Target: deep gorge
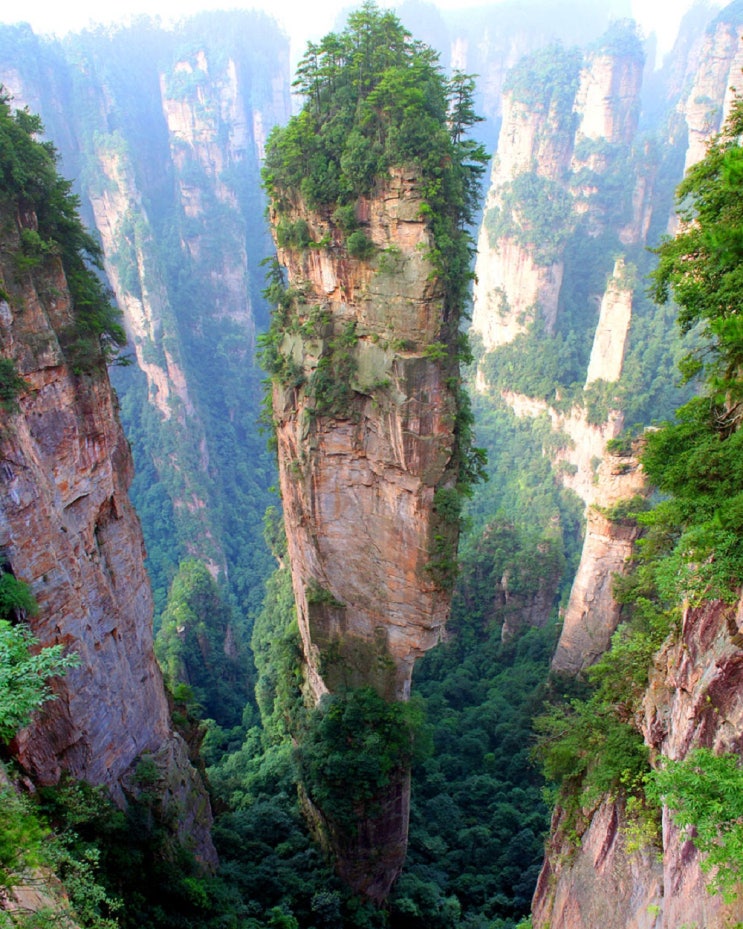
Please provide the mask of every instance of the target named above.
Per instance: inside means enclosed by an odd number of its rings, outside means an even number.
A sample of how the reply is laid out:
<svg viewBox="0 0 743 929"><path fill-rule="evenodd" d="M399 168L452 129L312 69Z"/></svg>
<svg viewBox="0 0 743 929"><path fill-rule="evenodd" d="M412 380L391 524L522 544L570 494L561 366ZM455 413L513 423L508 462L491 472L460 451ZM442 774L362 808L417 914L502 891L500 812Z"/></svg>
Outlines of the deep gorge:
<svg viewBox="0 0 743 929"><path fill-rule="evenodd" d="M451 227L435 227L448 150L431 170L434 127L394 134L436 84L406 85L404 67L429 67L428 51L378 65L392 68L359 128L329 129L322 171L308 154L296 183L269 178L269 214L259 172L273 170L292 107L288 41L270 17L256 13L201 14L170 30L148 20L51 40L22 27L0 27L0 82L20 106L39 112L101 247L105 276L123 313L132 365L111 368L112 395L101 362L83 371L67 349L65 323L77 304L40 202L23 201L4 167L0 257L3 354L23 380L2 412L2 572L28 585L40 612L28 620L42 644L63 643L82 659L53 685L57 695L5 749L9 781L39 788L44 827L96 848L103 897L71 917L79 926L382 926L499 927L721 927L742 918L740 901L706 893L700 854L651 791L589 761L576 773L547 760L547 778L562 785L550 830L531 721L545 711L562 725L560 695L616 736L648 778L664 755L681 762L699 748L739 755L737 543L711 551L711 563L732 564L732 588L662 608L674 622L641 627L636 567L615 586L648 530L643 428L668 419L700 386L678 386L677 364L690 347L675 327L676 307L651 301L647 282L662 235L676 231L674 189L732 110L743 23L736 2L703 22L690 13L663 68L647 68L648 47L631 22L600 15L555 18L535 3L533 29L508 5L450 17L424 4L403 5L399 16L414 35L436 35L444 65L479 74L459 99L465 127L495 150L489 178ZM309 114L331 81L338 102L346 91L328 63L343 45L338 35L303 58L301 76ZM74 814L67 777L99 785L127 814L108 838L98 798ZM590 695L612 686L625 639L635 662L621 720ZM479 215L471 323L460 323L469 268L449 242ZM405 49L395 18L366 8L354 41L382 23ZM0 904L11 925L35 925L7 908L24 896L3 879ZM278 463L258 425L261 415L275 421ZM265 413L258 345L274 387ZM462 488L461 473L485 468L489 481ZM23 816L13 800L3 829L10 835ZM452 130L468 159L479 144ZM584 730L597 760L605 749L589 727ZM718 517L735 537L735 507ZM365 776L379 789L358 800ZM457 298L446 289L458 261Z"/></svg>

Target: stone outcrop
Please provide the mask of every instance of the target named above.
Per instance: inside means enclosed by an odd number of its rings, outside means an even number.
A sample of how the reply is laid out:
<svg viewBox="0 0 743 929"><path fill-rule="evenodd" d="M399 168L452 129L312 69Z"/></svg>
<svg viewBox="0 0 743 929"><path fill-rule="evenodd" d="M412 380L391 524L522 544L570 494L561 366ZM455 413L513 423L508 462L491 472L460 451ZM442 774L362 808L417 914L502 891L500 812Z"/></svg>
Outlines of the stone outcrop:
<svg viewBox="0 0 743 929"><path fill-rule="evenodd" d="M720 752L743 753L743 599L732 605L714 601L684 610L680 636L659 652L655 659L643 705L643 732L654 757L665 756L675 760L684 759L694 748L705 747ZM665 895L662 928L669 929L685 921L712 929L721 929L743 919L743 899L726 906L720 895L710 895L705 889L710 877L700 869L700 856L686 835L674 825L668 810L664 810L662 833Z"/></svg>
<svg viewBox="0 0 743 929"><path fill-rule="evenodd" d="M632 287L623 282L624 262L620 257L615 263L613 275L609 282L601 303L599 319L595 333L585 384L586 389L592 383L599 380L614 383L618 381L622 371L625 346L630 327L632 310Z"/></svg>
<svg viewBox="0 0 743 929"><path fill-rule="evenodd" d="M340 406L328 411L303 389L276 386L273 392L282 494L300 627L306 649L310 686L316 700L329 689L328 674L320 672L319 658L334 639L357 640L360 647L392 658L390 677L379 689L395 700L407 697L414 660L439 641L450 603L428 565L433 561L434 497L437 489L453 486L455 396L446 381L451 372L448 348L442 361L426 350L440 341L443 327L441 295L424 252L431 244L429 227L420 215L415 178L397 170L384 188L360 208L364 230L381 252L374 261L350 259L331 223L298 207L296 215L305 217L316 242L329 235L336 239L329 248L279 248L279 259L287 269L291 287L303 289L304 314L314 306L327 315L316 336L285 335L283 347L310 381L331 344L352 328L348 349L354 360L349 393ZM330 378L344 376L331 362ZM366 678L365 655L357 672Z"/></svg>
<svg viewBox="0 0 743 929"><path fill-rule="evenodd" d="M620 606L615 600L612 591L615 575L623 573L639 531L635 521L612 515L610 507L620 501L646 492L643 475L634 456L613 456L605 453L598 475L596 496L606 501L601 508L593 506L588 509L583 550L563 620L563 626L552 664L553 671L574 675L595 663L607 649L620 620Z"/></svg>
<svg viewBox="0 0 743 929"><path fill-rule="evenodd" d="M658 848L653 845L638 848L630 841L628 817L622 799L605 798L596 808L579 813L579 845L561 829L563 813L557 812L533 904L534 926L539 929L593 929L597 924L612 929L675 929L683 925L722 929L743 920L743 900L726 904L721 896L708 893L709 876L700 868L700 856L688 836L674 825L671 813L664 807ZM655 764L661 755L680 761L697 747L741 754L743 721L743 599L730 606L717 601L684 610L680 632L655 657L641 711L643 732Z"/></svg>
<svg viewBox="0 0 743 929"><path fill-rule="evenodd" d="M503 232L496 219L503 210L518 224L529 223L521 214L546 208L537 201L525 204L509 202L509 192L515 179L532 174L558 187L571 202L575 218L587 214L587 232L593 237L603 232L605 205L596 197L603 176L611 172L618 152L631 146L637 130L643 62L639 57L606 50L588 53L576 79L573 99L568 101L562 88L553 90L547 104L528 103L521 99L525 90L511 90L504 96L503 118L478 245L472 327L482 338L486 352L509 343L538 319L549 335L555 328L565 269L563 251L569 230L545 229L544 235L557 236L556 244L545 255L539 242L527 242L510 231ZM622 233L625 244L637 242L649 226L653 171L638 171L632 205L632 216ZM545 89L536 86L530 90L538 97ZM555 194L545 192L541 196L551 199ZM561 78L569 85L569 73Z"/></svg>
<svg viewBox="0 0 743 929"><path fill-rule="evenodd" d="M54 685L56 696L17 737L12 749L25 770L40 784L55 783L63 772L105 787L123 804L128 783L141 757L168 755L169 804L190 811L180 825L180 838L208 865L216 861L210 837L211 813L202 782L189 763L185 742L172 730L164 688L152 647L152 598L143 562L144 548L139 523L127 496L133 465L104 368L93 374L75 375L66 363L57 334L70 323L72 308L60 260L48 258L35 273L18 274L12 256L21 246L12 222L3 230L4 248L0 256L0 274L6 298L0 302L3 355L13 359L26 384L18 399L19 412L4 414L0 438L0 546L5 570L29 584L40 608L31 625L42 645L61 644L79 656L80 664Z"/></svg>
<svg viewBox="0 0 743 929"><path fill-rule="evenodd" d="M734 88L743 89L741 74L743 67L743 23L728 22L724 13L707 30L699 54L699 66L693 76L691 87L680 106L688 131L688 138L684 170L688 169L704 156L708 142L722 127L729 113L734 97Z"/></svg>
<svg viewBox="0 0 743 929"><path fill-rule="evenodd" d="M294 297L293 320L284 327L278 350L294 370L281 383L274 379L273 406L287 542L311 700L344 687L373 686L385 699L406 699L415 660L440 640L450 604L448 576L456 548L458 519L448 517L440 500L453 490L457 475L454 430L457 362L443 315L443 294L426 255L432 244L430 228L421 213L416 175L397 170L357 207L357 219L377 254L369 260L349 257L342 232L328 218L296 204L273 224L305 222L317 247L298 248L279 245L279 260L286 268ZM360 825L355 848L341 848L339 868L355 886L374 899L383 899L403 860L407 832L409 786L407 775L392 788L379 821Z"/></svg>
<svg viewBox="0 0 743 929"><path fill-rule="evenodd" d="M573 136L565 130L554 100L545 113L520 101L511 93L504 97L502 126L493 166L483 222L479 231L473 309L473 329L482 335L485 348L489 351L513 340L538 315L545 320L549 330L554 326L563 274L562 261L543 262L537 259L532 248L507 235L495 235L489 227L488 217L503 208L503 194L515 177L533 169L550 180L563 179L570 164L573 147Z"/></svg>
<svg viewBox="0 0 743 929"><path fill-rule="evenodd" d="M563 626L552 664L553 671L574 675L593 664L607 648L619 621L620 609L612 594L613 575L622 572L639 532L633 520L612 516L611 510L616 504L647 492L643 473L634 454L610 455L607 451L607 442L622 432L623 418L617 411L612 412L604 425L594 425L588 422L585 410L576 407L566 413L551 408L546 403L504 391L503 397L516 415L534 417L548 413L555 433L565 435L568 441L550 455L559 480L582 499L586 507L586 530L581 558L563 620Z"/></svg>
<svg viewBox="0 0 743 929"><path fill-rule="evenodd" d="M583 138L597 140L610 144L631 144L636 131L639 117L639 95L642 79L643 62L636 57L623 55L602 50L590 54L581 72L579 86L575 100L575 110L580 120L577 139Z"/></svg>

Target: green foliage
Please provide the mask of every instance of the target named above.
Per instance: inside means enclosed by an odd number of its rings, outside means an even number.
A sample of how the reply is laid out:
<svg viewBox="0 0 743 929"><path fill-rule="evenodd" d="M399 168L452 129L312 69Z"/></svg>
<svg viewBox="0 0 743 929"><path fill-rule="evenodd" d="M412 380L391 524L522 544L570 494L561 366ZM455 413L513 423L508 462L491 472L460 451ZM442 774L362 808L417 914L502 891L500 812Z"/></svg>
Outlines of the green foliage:
<svg viewBox="0 0 743 929"><path fill-rule="evenodd" d="M353 835L361 822L377 815L386 790L401 778L415 756L422 722L421 706L415 701L389 703L368 686L325 696L316 709L309 712L297 750L301 781L310 798L335 829L346 835Z"/></svg>
<svg viewBox="0 0 743 929"><path fill-rule="evenodd" d="M54 697L47 679L62 675L70 668L78 664L77 655L64 655L64 645L47 646L39 651L33 651L38 641L26 625L13 625L6 619L0 619L0 741L6 742L12 738L17 730L28 724L34 711ZM18 609L18 597L8 597L7 588L2 591L3 610L12 602L12 606L7 609L6 615Z"/></svg>
<svg viewBox="0 0 743 929"><path fill-rule="evenodd" d="M421 43L413 41L394 14L369 3L350 15L344 32L328 34L317 46L311 42L298 68L295 86L305 98L304 109L283 128L274 130L269 139L263 176L266 189L278 208L299 195L311 209L330 207L341 228L348 233L347 246L354 257L367 257L372 251L348 209L359 196L369 194L380 178L385 178L391 166L417 166L435 243L431 259L445 286L449 312L459 316L467 296L471 240L464 226L473 219L479 201L479 182L487 159L481 147L465 137L465 132L478 119L472 106L473 79L458 73L446 82L438 66L436 53Z"/></svg>
<svg viewBox="0 0 743 929"><path fill-rule="evenodd" d="M112 305L109 294L94 269L102 269L101 249L83 226L78 216L79 198L71 193L71 183L58 175L56 168L57 154L51 143L35 141L43 130L40 119L26 110L12 112L9 97L3 92L0 96L0 201L4 208L22 216L35 215L34 226L30 221L20 228L21 248L18 264L18 273L26 273L51 256L60 256L73 302L74 321L71 327L59 334L67 357L76 373L92 370L105 361L113 361L126 340L119 313Z"/></svg>
<svg viewBox="0 0 743 929"><path fill-rule="evenodd" d="M427 929L430 925L450 929L465 925L510 927L528 910L543 856L543 834L548 825L547 811L541 797L542 779L529 760L530 720L539 706L554 640L554 628L533 629L509 643L501 642L500 624L492 618L480 593L489 580L464 571L459 582L450 621L451 641L428 654L415 669L414 689L424 700L435 751L413 767L409 857L389 903L391 929ZM484 574L490 561L484 555L479 570Z"/></svg>
<svg viewBox="0 0 743 929"><path fill-rule="evenodd" d="M743 336L739 288L743 264L740 242L743 223L739 194L743 183L743 151L738 143L743 125L743 102L736 101L723 133L712 143L705 158L692 168L677 191L684 225L676 238L665 240L657 250L660 260L654 276L654 296L663 303L673 296L679 306L679 323L684 332L701 327L704 344L687 355L682 365L688 376L703 374L704 392L677 411L677 421L649 434L642 462L652 483L672 497L660 505L648 519L649 523L671 528L674 538L660 579L674 583L676 597L698 602L700 598L734 599L743 577L743 471L740 466L741 424L743 420Z"/></svg>
<svg viewBox="0 0 743 929"><path fill-rule="evenodd" d="M352 415L352 401L355 393L352 386L358 366L354 350L358 340L355 321L349 321L337 336L326 343L321 356L307 386L307 394L314 399L314 409L318 412L345 419Z"/></svg>
<svg viewBox="0 0 743 929"><path fill-rule="evenodd" d="M577 91L580 71L583 61L580 49L565 49L562 45L552 44L525 57L509 71L502 89L531 110L546 114L553 108L556 119L567 120L568 125L572 125L574 118L572 111L575 95Z"/></svg>
<svg viewBox="0 0 743 929"><path fill-rule="evenodd" d="M267 740L276 743L285 741L294 729L302 706L301 686L303 681L301 642L296 620L291 574L287 565L275 571L267 581L264 608L256 619L251 642L258 677L256 688L256 698Z"/></svg>
<svg viewBox="0 0 743 929"><path fill-rule="evenodd" d="M229 728L240 724L245 706L249 700L252 682L247 647L241 640L229 605L204 563L195 559L187 559L181 563L171 586L167 604L162 616L162 623L155 642L155 650L167 683L173 689L180 683L188 684L204 715Z"/></svg>
<svg viewBox="0 0 743 929"><path fill-rule="evenodd" d="M615 794L626 785L635 785L648 769L648 752L641 735L628 720L619 718L611 706L606 705L603 700L594 698L587 701L575 699L566 704L555 705L535 720L537 739L535 756L541 764L547 780L561 787L560 804L573 811L578 808L591 806L607 793Z"/></svg>
<svg viewBox="0 0 743 929"><path fill-rule="evenodd" d="M645 778L650 769L648 751L635 721L647 686L653 656L667 637L674 632L675 614L673 601L664 600L658 588L652 552L647 548L640 550L633 568L627 576L616 578L614 596L625 609L625 620L614 633L610 648L587 673L589 692L577 697L558 699L534 722L537 738L534 750L548 780L560 787L559 802L573 817L579 808L591 805L606 794L631 793L641 805L646 801ZM626 521L631 517L628 511L620 517ZM557 681L556 686L567 687L567 682Z"/></svg>
<svg viewBox="0 0 743 929"><path fill-rule="evenodd" d="M705 158L692 167L678 189L677 195L683 226L674 238L665 240L657 250L659 262L654 275L654 298L662 304L672 296L680 308L679 321L684 332L701 323L705 339L704 346L693 355L703 364L711 402L719 404L743 399L740 372L743 355L743 334L740 327L740 285L743 265L741 239L743 224L740 190L743 183L743 151L738 142L743 127L743 101L736 100L724 131L711 145Z"/></svg>
<svg viewBox="0 0 743 929"><path fill-rule="evenodd" d="M728 904L737 898L743 876L743 770L739 754L716 754L709 749L701 748L693 751L683 760L664 759L659 767L649 777L648 791L656 801L666 803L672 812L674 821L681 829L688 829L688 836L702 855L702 869L711 876L708 888L711 893L721 893Z"/></svg>
<svg viewBox="0 0 743 929"><path fill-rule="evenodd" d="M0 617L6 620L15 621L24 620L28 617L35 617L39 611L38 605L27 583L19 580L10 572L0 573Z"/></svg>
<svg viewBox="0 0 743 929"><path fill-rule="evenodd" d="M116 808L104 790L64 777L57 786L39 790L40 810L56 835L50 857L68 892L80 925L92 929L138 929L145 924L150 929L216 929L239 910L239 903L219 878L210 877L187 850L173 840L172 813L161 805L161 797L144 790L139 797L128 797L126 811Z"/></svg>
<svg viewBox="0 0 743 929"><path fill-rule="evenodd" d="M51 925L74 925L86 929L120 929L115 914L120 906L120 902L108 894L101 880L99 850L95 845L82 843L70 823L49 822L49 811L39 795L32 797L23 796L13 786L5 786L0 792L0 885L6 888L32 882L31 869L43 869L57 878L64 890L61 894L52 881L45 882L45 890L50 903L35 912L14 911L7 925L21 929L43 929ZM94 793L86 784L76 789L68 788L73 796L77 820L86 803L81 799L85 793ZM99 800L110 813L111 803ZM2 771L3 782L7 783L6 771Z"/></svg>
<svg viewBox="0 0 743 929"><path fill-rule="evenodd" d="M301 218L293 222L286 220L280 221L276 229L277 244L281 247L289 247L297 249L307 248L312 241L311 233L307 221Z"/></svg>
<svg viewBox="0 0 743 929"><path fill-rule="evenodd" d="M604 54L614 56L618 58L628 58L644 65L645 53L642 40L638 33L637 23L630 19L619 19L613 21L605 33L591 46L589 50Z"/></svg>
<svg viewBox="0 0 743 929"><path fill-rule="evenodd" d="M44 859L44 850L48 832L34 811L29 801L7 784L0 789L0 887L8 888L18 883L29 869L39 866ZM6 781L4 769L1 777Z"/></svg>
<svg viewBox="0 0 743 929"><path fill-rule="evenodd" d="M376 250L374 243L360 230L356 230L349 235L346 241L346 246L351 257L363 260L367 260L373 256Z"/></svg>
<svg viewBox="0 0 743 929"><path fill-rule="evenodd" d="M558 260L575 223L573 198L563 185L534 171L520 173L499 189L500 205L489 209L485 221L491 247L497 247L498 240L503 237L510 237L529 250L537 264L546 266Z"/></svg>

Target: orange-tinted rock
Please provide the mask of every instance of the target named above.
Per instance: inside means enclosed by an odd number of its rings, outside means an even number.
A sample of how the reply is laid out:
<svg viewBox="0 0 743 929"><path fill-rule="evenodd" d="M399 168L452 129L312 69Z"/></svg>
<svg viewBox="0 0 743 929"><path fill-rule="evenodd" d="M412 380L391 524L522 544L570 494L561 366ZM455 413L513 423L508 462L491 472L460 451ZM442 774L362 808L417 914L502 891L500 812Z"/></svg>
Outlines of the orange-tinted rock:
<svg viewBox="0 0 743 929"><path fill-rule="evenodd" d="M211 815L202 782L189 763L184 741L172 731L163 683L152 649L152 600L144 563L144 549L140 526L126 493L133 474L130 452L118 419L114 396L103 367L93 374L75 376L65 363L56 335L71 319L70 300L60 262L51 258L36 272L16 278L12 252L18 247L17 236L9 231L0 260L0 279L10 301L0 303L0 325L4 355L13 358L28 387L19 395L20 412L3 415L0 443L0 547L5 567L29 585L39 605L39 615L30 622L42 645L64 644L81 662L53 685L57 698L44 706L15 740L15 753L22 766L41 784L55 783L63 772L106 787L117 801L124 802L124 783L142 755L168 754L174 767L162 774L174 785L170 800L200 813L190 824L181 824L181 836L205 862L216 862L209 834Z"/></svg>
<svg viewBox="0 0 743 929"><path fill-rule="evenodd" d="M286 327L280 349L296 368L293 383L274 383L273 406L285 524L308 686L313 700L344 687L371 686L387 699L407 699L414 661L440 640L451 602L443 564L456 551L457 519L448 521L434 510L437 491L453 488L457 478L455 435L457 363L444 317L442 290L426 254L432 243L429 226L421 215L415 175L397 170L370 198L359 201L356 217L377 251L368 261L349 257L342 235L329 218L294 205L287 220L305 220L314 241L328 243L323 247L279 248L279 259L288 271L290 287L302 292L294 309L295 324ZM407 838L409 778L394 783L378 817L361 823L354 839L331 835L340 873L355 889L380 903L402 865ZM317 370L325 371L337 396L319 399Z"/></svg>

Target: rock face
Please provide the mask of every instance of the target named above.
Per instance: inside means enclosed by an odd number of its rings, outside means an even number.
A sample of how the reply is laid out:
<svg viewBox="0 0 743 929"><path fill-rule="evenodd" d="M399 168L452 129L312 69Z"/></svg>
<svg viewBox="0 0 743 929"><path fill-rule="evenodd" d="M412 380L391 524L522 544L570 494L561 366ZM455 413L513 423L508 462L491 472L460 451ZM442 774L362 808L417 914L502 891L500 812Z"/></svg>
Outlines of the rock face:
<svg viewBox="0 0 743 929"><path fill-rule="evenodd" d="M186 809L180 836L206 864L214 864L215 854L210 837L211 812L202 782L190 764L185 743L171 728L167 700L152 648L152 598L143 562L144 549L140 526L126 493L133 473L130 452L119 423L114 398L104 369L93 375L74 375L66 364L56 335L71 319L71 304L60 262L49 258L38 272L17 274L12 256L20 247L17 229L6 228L0 264L2 286L9 299L0 302L3 353L14 360L27 385L19 397L20 412L5 415L0 440L0 545L5 569L30 585L39 605L39 616L32 620L33 630L43 645L60 643L80 656L80 665L55 684L57 699L47 704L29 727L19 733L13 749L19 761L38 783L55 783L63 772L106 787L120 804L134 779L134 767L143 756L168 756L169 801Z"/></svg>
<svg viewBox="0 0 743 929"><path fill-rule="evenodd" d="M596 195L603 176L610 172L617 152L631 145L637 129L643 61L638 56L603 50L588 54L582 63L558 50L555 54L565 55L562 87L547 92L536 72L504 94L503 119L478 246L472 329L481 334L486 352L508 343L539 320L548 334L554 332L564 275L563 252L570 229L567 217L554 215L544 229L536 230L534 225L547 209L547 201L565 197L565 209L579 216L589 214L588 235L598 236L606 225L605 207ZM641 172L638 176L633 215L625 234L628 242L638 238L636 226L647 228L648 183L653 172ZM510 195L518 188L522 198L514 203ZM543 245L547 238L555 239L548 250Z"/></svg>
<svg viewBox="0 0 743 929"><path fill-rule="evenodd" d="M741 70L743 66L743 23L729 22L724 11L707 30L699 54L700 63L694 75L688 95L679 106L688 130L688 139L684 169L688 169L704 156L707 144L712 136L719 132L730 111L736 86L741 87Z"/></svg>
<svg viewBox="0 0 743 929"><path fill-rule="evenodd" d="M424 252L431 244L430 231L418 212L421 201L413 178L397 170L383 189L361 207L365 231L382 253L372 262L349 258L330 222L297 207L296 215L308 222L315 242L327 235L337 238L329 248L306 249L278 248L292 288L302 288L302 311L324 317L315 334L285 335L283 347L310 381L328 351L347 332L350 390L332 410L303 388L290 387L273 391L282 493L300 626L307 653L310 686L315 700L332 688L332 670L321 671L320 658L333 641L357 641L360 649L393 661L379 685L380 693L395 699L407 698L414 660L439 641L450 603L429 563L434 561L435 491L453 485L455 397L446 382L451 373L447 349L441 361L426 349L440 341L443 325L441 296ZM352 672L367 679L366 654ZM343 375L331 364L330 377ZM345 362L336 354L335 365Z"/></svg>
<svg viewBox="0 0 743 929"><path fill-rule="evenodd" d="M552 664L553 671L574 675L595 663L607 649L620 617L620 606L615 601L612 591L615 575L623 573L639 531L635 521L606 515L607 509L592 507L588 509L583 551L563 620L563 626ZM619 457L606 454L599 469L597 493L609 508L620 500L644 493L646 489L641 469L634 457Z"/></svg>
<svg viewBox="0 0 743 929"><path fill-rule="evenodd" d="M617 259L613 274L601 303L600 314L594 338L586 379L585 387L598 380L614 383L618 381L622 371L625 346L630 327L632 308L632 287L623 286L622 277L624 263L622 259Z"/></svg>
<svg viewBox="0 0 743 929"><path fill-rule="evenodd" d="M559 812L553 817L544 865L536 889L532 909L534 925L545 929L558 926L564 929L587 929L600 926L609 929L660 929L663 925L660 914L663 900L663 883L662 868L654 847L628 853L627 818L623 801L604 801L584 816L580 826L582 830L577 849L575 837L569 838L563 832L563 814Z"/></svg>
<svg viewBox="0 0 743 929"><path fill-rule="evenodd" d="M481 335L487 351L514 340L539 314L550 329L554 324L563 274L563 262L538 260L534 248L510 235L500 234L489 228L488 218L509 207L504 203L504 194L517 176L528 174L535 165L538 174L551 180L563 179L569 166L572 153L573 137L563 129L563 122L553 100L544 113L515 98L512 92L504 97L503 122L493 167L483 223L479 232L473 314L473 329Z"/></svg>
<svg viewBox="0 0 743 929"><path fill-rule="evenodd" d="M709 878L700 868L700 856L686 835L674 825L668 810L664 809L659 847L634 849L628 842L626 813L622 801L605 798L595 810L584 811L579 828L581 839L579 848L560 831L560 813L555 820L533 905L534 925L540 929L590 929L598 924L613 929L631 926L640 929L675 929L682 925L722 929L743 920L743 900L728 904L705 889ZM743 599L730 606L716 601L684 611L680 636L656 655L643 705L642 731L655 759L662 755L680 761L698 746L740 754L743 719Z"/></svg>
<svg viewBox="0 0 743 929"><path fill-rule="evenodd" d="M313 700L344 687L372 686L387 699L407 699L414 660L439 641L450 606L448 579L457 542L457 520L447 520L442 502L456 481L454 424L457 404L451 384L457 380L453 348L444 344L443 295L425 253L432 243L428 223L422 218L415 176L396 169L369 199L360 201L356 216L378 252L372 260L350 258L341 232L328 219L295 204L285 222L305 221L313 241L329 243L315 248L278 247L280 262L286 267L295 305L279 349L294 368L288 380L274 385L273 406L287 540L309 689ZM340 849L340 869L360 888L374 899L383 899L403 860L407 833L409 786L407 777L394 786L378 821L360 826L356 847Z"/></svg>
<svg viewBox="0 0 743 929"><path fill-rule="evenodd" d="M239 601L259 602L270 559L254 539L261 537L260 514L269 501L270 465L255 424L260 408L260 376L254 356L256 326L265 324L267 313L260 294L264 275L259 263L270 249L270 236L260 220L264 207L258 176L267 132L289 116L288 42L268 18L254 13L225 13L185 21L170 31L145 20L104 35L72 36L64 46L29 33L0 42L0 80L19 101L37 103L48 135L60 149L65 174L79 178L78 189L87 218L100 235L107 276L121 308L138 370L112 373L144 481L135 479L132 494L143 518L158 609L162 610L177 562L188 556L203 559L214 576L225 575ZM243 451L239 467L234 458L236 447Z"/></svg>

